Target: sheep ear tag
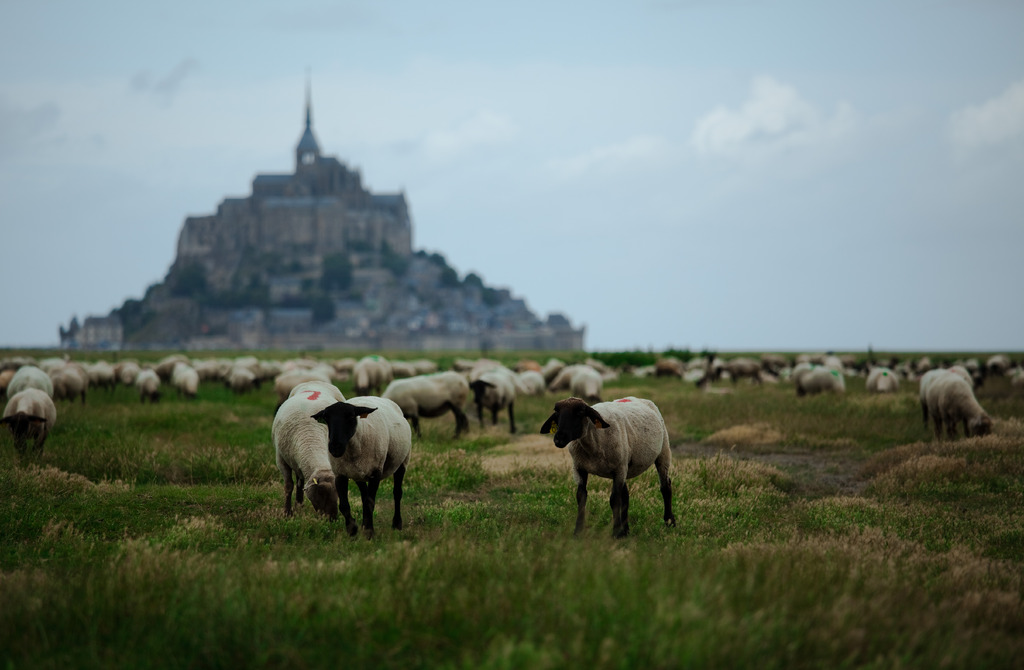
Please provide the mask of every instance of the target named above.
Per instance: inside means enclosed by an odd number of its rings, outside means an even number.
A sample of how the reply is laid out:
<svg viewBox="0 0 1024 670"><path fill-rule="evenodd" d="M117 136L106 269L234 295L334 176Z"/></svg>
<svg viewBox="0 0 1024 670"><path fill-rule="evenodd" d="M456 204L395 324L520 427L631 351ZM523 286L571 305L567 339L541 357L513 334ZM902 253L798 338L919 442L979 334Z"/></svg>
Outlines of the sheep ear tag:
<svg viewBox="0 0 1024 670"><path fill-rule="evenodd" d="M558 430L558 426L556 422L551 422L550 429L548 432L551 434L555 434Z"/></svg>

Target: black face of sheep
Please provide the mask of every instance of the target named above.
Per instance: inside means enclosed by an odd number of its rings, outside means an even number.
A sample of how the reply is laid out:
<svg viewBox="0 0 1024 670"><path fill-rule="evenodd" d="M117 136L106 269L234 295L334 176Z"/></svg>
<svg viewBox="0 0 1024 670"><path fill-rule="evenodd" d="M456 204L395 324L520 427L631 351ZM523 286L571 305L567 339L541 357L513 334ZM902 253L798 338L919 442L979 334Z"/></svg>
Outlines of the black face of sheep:
<svg viewBox="0 0 1024 670"><path fill-rule="evenodd" d="M545 422L540 429L540 434L554 433L554 443L556 447L563 448L573 441L581 437L583 433L586 420L592 421L597 428L606 428L610 425L601 417L599 413L579 398L569 398L555 403L554 412Z"/></svg>
<svg viewBox="0 0 1024 670"><path fill-rule="evenodd" d="M32 429L40 426L46 422L45 418L20 413L1 419L0 424L7 426L11 432L14 438L15 447L19 454L24 454L26 450L27 442L29 436ZM36 446L37 450L41 451L42 444L37 442Z"/></svg>
<svg viewBox="0 0 1024 670"><path fill-rule="evenodd" d="M332 457L339 458L343 456L350 440L356 432L358 419L365 418L377 409L352 405L344 402L338 402L311 416L315 420L328 426L328 450Z"/></svg>

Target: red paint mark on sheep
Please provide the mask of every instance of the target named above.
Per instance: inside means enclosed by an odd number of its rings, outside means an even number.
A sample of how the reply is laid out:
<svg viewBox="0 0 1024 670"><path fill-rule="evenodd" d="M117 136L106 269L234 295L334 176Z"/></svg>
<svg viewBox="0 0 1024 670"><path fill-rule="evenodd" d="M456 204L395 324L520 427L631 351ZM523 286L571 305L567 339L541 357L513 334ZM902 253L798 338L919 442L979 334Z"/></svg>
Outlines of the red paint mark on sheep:
<svg viewBox="0 0 1024 670"><path fill-rule="evenodd" d="M309 391L308 394L309 392L308 400L312 401L317 400L321 393L322 392L316 391Z"/></svg>
<svg viewBox="0 0 1024 670"><path fill-rule="evenodd" d="M632 402L631 399L627 398L622 398L624 399L619 399L614 402L618 402L625 403Z"/></svg>

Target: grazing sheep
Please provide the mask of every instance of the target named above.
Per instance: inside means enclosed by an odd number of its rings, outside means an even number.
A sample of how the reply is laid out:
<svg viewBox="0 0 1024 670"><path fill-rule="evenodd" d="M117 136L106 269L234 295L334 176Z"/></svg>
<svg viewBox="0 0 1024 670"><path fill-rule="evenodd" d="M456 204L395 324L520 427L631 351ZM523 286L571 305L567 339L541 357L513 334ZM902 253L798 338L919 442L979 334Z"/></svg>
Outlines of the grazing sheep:
<svg viewBox="0 0 1024 670"><path fill-rule="evenodd" d="M360 490L363 515L362 525L368 540L374 536L373 517L378 487L382 479L393 477L394 514L391 527L400 531L403 526L401 514L402 485L411 453L411 430L398 405L389 399L369 395L335 403L316 413L313 418L328 426L328 452L332 468L336 478L335 484L341 509L349 534L353 535L357 532L348 501L348 479L354 480Z"/></svg>
<svg viewBox="0 0 1024 670"><path fill-rule="evenodd" d="M543 376L539 371L528 369L517 373L517 392L524 395L537 396L543 395L546 391L546 385Z"/></svg>
<svg viewBox="0 0 1024 670"><path fill-rule="evenodd" d="M1008 356L1001 354L996 354L987 359L985 367L989 375L996 376L1004 375L1012 366L1012 364Z"/></svg>
<svg viewBox="0 0 1024 670"><path fill-rule="evenodd" d="M927 397L929 387L938 379L946 375L951 374L958 376L971 386L972 380L970 374L963 368L958 366L954 366L948 369L938 368L932 369L923 374L919 380L919 401L921 406L924 425L927 429L929 417L929 407Z"/></svg>
<svg viewBox="0 0 1024 670"><path fill-rule="evenodd" d="M573 396L581 398L590 403L601 402L601 394L603 387L603 379L601 374L596 370L588 366L583 366L574 373L570 381L570 392Z"/></svg>
<svg viewBox="0 0 1024 670"><path fill-rule="evenodd" d="M797 395L801 397L805 395L813 395L828 391L838 393L845 393L845 381L842 372L833 368L825 366L811 366L804 368L798 365L799 373L795 368L793 377L795 382Z"/></svg>
<svg viewBox="0 0 1024 670"><path fill-rule="evenodd" d="M899 379L889 367L875 367L870 370L866 382L866 391L870 393L894 393L899 391Z"/></svg>
<svg viewBox="0 0 1024 670"><path fill-rule="evenodd" d="M396 403L402 411L404 417L410 421L417 437L421 437L419 417L432 418L441 416L450 411L456 418L455 438L469 428L467 418L462 408L469 394L469 385L465 377L460 373L452 371L446 371L428 375L421 375L392 381L383 392L382 396Z"/></svg>
<svg viewBox="0 0 1024 670"><path fill-rule="evenodd" d="M942 427L945 422L949 439L957 439L957 423L962 421L964 437L981 436L989 434L992 429L992 420L977 402L970 384L959 375L951 372L932 378L927 386L926 397L928 412L933 420L936 439L942 439Z"/></svg>
<svg viewBox="0 0 1024 670"><path fill-rule="evenodd" d="M172 354L161 359L153 368L162 381L166 383L170 382L176 364L180 362L191 365L190 359L182 354Z"/></svg>
<svg viewBox="0 0 1024 670"><path fill-rule="evenodd" d="M138 375L141 370L140 364L134 361L125 361L115 366L115 371L121 384L125 386L134 386Z"/></svg>
<svg viewBox="0 0 1024 670"><path fill-rule="evenodd" d="M392 381L393 377L390 361L381 356L373 355L364 357L357 362L353 369L353 377L354 389L357 395L366 395L372 393L378 393Z"/></svg>
<svg viewBox="0 0 1024 670"><path fill-rule="evenodd" d="M516 397L515 373L505 367L497 367L486 371L468 385L473 392L479 422L483 427L483 408L489 409L492 414L492 425L496 425L498 412L507 407L509 419L510 433L516 433L514 414L514 404Z"/></svg>
<svg viewBox="0 0 1024 670"><path fill-rule="evenodd" d="M88 376L88 380L89 386L103 388L108 391L113 391L116 387L116 379L113 366L109 363L105 361L99 361L86 368Z"/></svg>
<svg viewBox="0 0 1024 670"><path fill-rule="evenodd" d="M276 463L283 477L285 493L284 511L287 516L292 516L291 496L296 484L295 498L298 505L303 504L304 496L308 497L315 511L326 515L332 520L337 519L339 494L336 485L336 479L328 454L328 430L312 417L337 401L334 395L327 391L315 388L297 389L295 395L285 400L276 414L272 426L272 436L276 453Z"/></svg>
<svg viewBox="0 0 1024 670"><path fill-rule="evenodd" d="M252 391L259 387L259 383L255 373L248 367L235 365L229 372L224 384L236 394L241 395Z"/></svg>
<svg viewBox="0 0 1024 670"><path fill-rule="evenodd" d="M191 399L195 399L197 395L199 380L199 374L197 370L187 363L179 362L173 368L171 376L171 385L175 387L179 395Z"/></svg>
<svg viewBox="0 0 1024 670"><path fill-rule="evenodd" d="M28 440L33 440L33 451L36 456L41 456L46 439L56 420L56 408L51 398L42 390L30 387L11 395L5 407L3 418L0 422L9 428L14 438L15 447L20 456L25 456Z"/></svg>
<svg viewBox="0 0 1024 670"><path fill-rule="evenodd" d="M669 356L657 359L654 364L656 377L671 376L683 378L685 371L684 363L678 358Z"/></svg>
<svg viewBox="0 0 1024 670"><path fill-rule="evenodd" d="M564 362L556 358L551 358L541 367L541 372L545 379L546 383L550 384L555 377L566 365Z"/></svg>
<svg viewBox="0 0 1024 670"><path fill-rule="evenodd" d="M53 400L69 400L73 401L79 396L83 404L85 403L88 384L88 375L82 367L76 364L69 363L52 370L49 374L53 387Z"/></svg>
<svg viewBox="0 0 1024 670"><path fill-rule="evenodd" d="M568 448L573 464L573 477L576 484L577 516L574 534L579 534L584 526L587 496L587 482L590 475L613 479L610 503L613 514L613 537L626 537L629 533L629 495L627 481L654 466L658 474L664 505L664 521L667 526L676 526L671 506L672 490L670 477L671 453L668 432L658 407L650 400L631 397L589 406L580 398L570 397L557 402L551 415L541 427L541 434L554 433L554 445L559 448Z"/></svg>
<svg viewBox="0 0 1024 670"><path fill-rule="evenodd" d="M151 404L158 402L161 393L160 390L161 383L158 375L153 369L147 368L140 371L135 379L135 385L140 395L140 402L145 403L148 399Z"/></svg>
<svg viewBox="0 0 1024 670"><path fill-rule="evenodd" d="M729 375L734 385L741 378L746 377L751 379L754 383L759 384L762 382L761 371L762 367L761 363L751 358L742 357L725 361L723 368Z"/></svg>
<svg viewBox="0 0 1024 670"><path fill-rule="evenodd" d="M331 384L331 379L321 371L298 368L294 368L280 373L274 377L274 390L278 398L278 408L287 400L294 388L301 383L311 381L317 381L327 384Z"/></svg>
<svg viewBox="0 0 1024 670"><path fill-rule="evenodd" d="M27 365L19 368L9 382L7 389L8 396L11 397L23 390L30 388L35 388L43 391L52 399L54 395L53 383L48 374L38 367Z"/></svg>

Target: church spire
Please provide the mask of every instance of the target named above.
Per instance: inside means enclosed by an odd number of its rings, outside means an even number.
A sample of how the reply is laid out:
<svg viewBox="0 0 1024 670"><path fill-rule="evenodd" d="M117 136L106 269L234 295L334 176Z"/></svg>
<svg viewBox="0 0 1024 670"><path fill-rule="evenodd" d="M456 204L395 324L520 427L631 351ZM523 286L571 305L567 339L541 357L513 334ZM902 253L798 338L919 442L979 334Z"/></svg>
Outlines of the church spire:
<svg viewBox="0 0 1024 670"><path fill-rule="evenodd" d="M305 126L304 131L296 148L296 168L306 165L314 164L319 156L320 152L319 146L312 131L311 114L311 86L309 73L307 69L305 112Z"/></svg>

